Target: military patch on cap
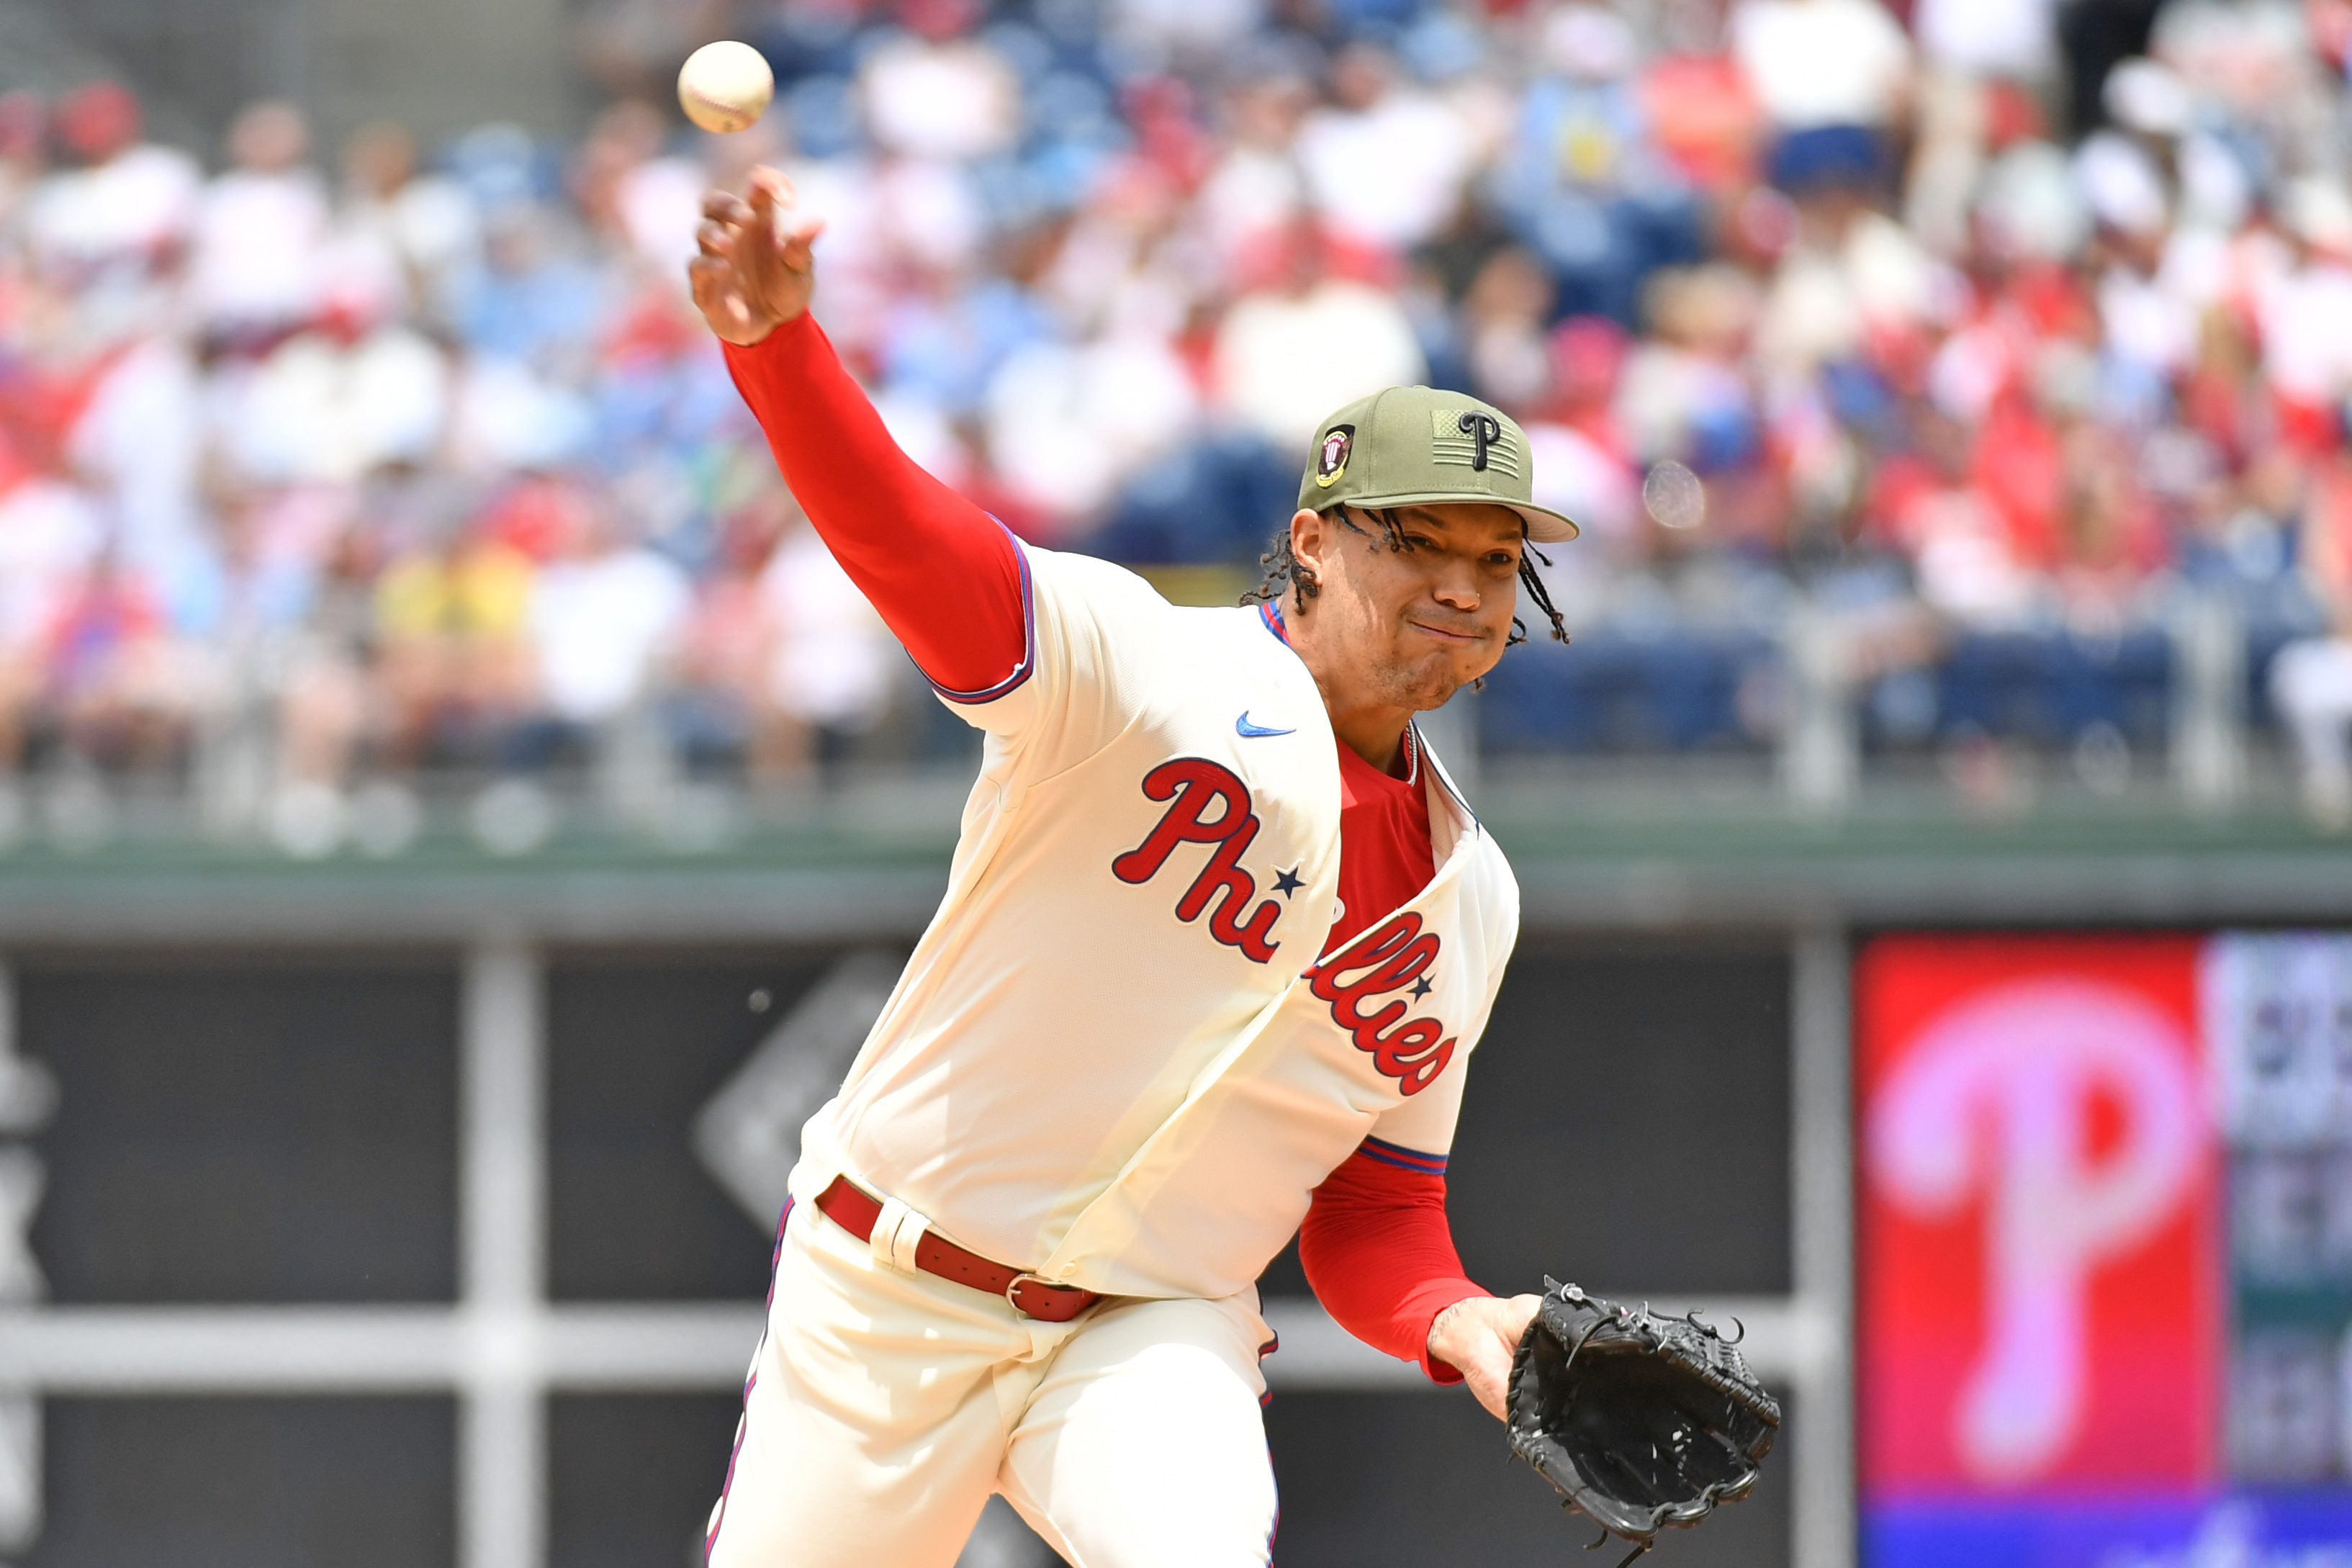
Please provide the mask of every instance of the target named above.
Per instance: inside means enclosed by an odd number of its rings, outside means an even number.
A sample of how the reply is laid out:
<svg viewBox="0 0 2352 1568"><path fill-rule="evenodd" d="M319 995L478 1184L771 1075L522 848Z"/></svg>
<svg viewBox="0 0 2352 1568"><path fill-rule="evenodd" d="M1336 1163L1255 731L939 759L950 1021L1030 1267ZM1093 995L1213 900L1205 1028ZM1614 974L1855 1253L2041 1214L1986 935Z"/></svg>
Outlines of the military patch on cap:
<svg viewBox="0 0 2352 1568"><path fill-rule="evenodd" d="M1318 447L1316 466L1316 481L1318 486L1328 488L1336 483L1344 473L1351 451L1356 427L1349 423L1332 426L1325 434Z"/></svg>
<svg viewBox="0 0 2352 1568"><path fill-rule="evenodd" d="M1484 410L1433 409L1433 460L1440 464L1468 467L1479 472L1493 468L1517 479L1522 477L1522 464L1510 431L1492 415Z"/></svg>

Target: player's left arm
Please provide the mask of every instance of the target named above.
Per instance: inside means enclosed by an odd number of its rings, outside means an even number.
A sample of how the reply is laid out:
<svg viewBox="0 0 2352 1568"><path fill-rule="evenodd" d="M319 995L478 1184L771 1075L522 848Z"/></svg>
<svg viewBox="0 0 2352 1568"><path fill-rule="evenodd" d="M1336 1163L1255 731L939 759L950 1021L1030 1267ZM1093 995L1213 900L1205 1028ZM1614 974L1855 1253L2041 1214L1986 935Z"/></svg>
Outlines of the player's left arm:
<svg viewBox="0 0 2352 1568"><path fill-rule="evenodd" d="M1315 1191L1300 1236L1301 1260L1318 1300L1349 1333L1388 1354L1419 1362L1431 1378L1442 1384L1466 1382L1482 1405L1501 1418L1514 1349L1537 1305L1534 1295L1498 1300L1466 1277L1446 1217L1445 1155L1423 1152L1376 1136L1369 1139Z"/></svg>
<svg viewBox="0 0 2352 1568"><path fill-rule="evenodd" d="M1316 1189L1300 1236L1301 1259L1319 1301L1354 1336L1400 1359L1416 1360L1437 1383L1465 1382L1489 1413L1504 1419L1512 1355L1538 1304L1533 1294L1497 1299L1466 1277L1447 1219L1445 1176L1469 1064L1493 1008L1518 925L1517 888L1505 871L1493 889L1488 931L1488 973L1479 1012L1460 1033L1465 1047L1439 1078L1376 1120L1370 1136Z"/></svg>
<svg viewBox="0 0 2352 1568"><path fill-rule="evenodd" d="M1439 1383L1461 1383L1465 1374L1454 1363L1431 1354L1430 1330L1435 1319L1460 1301L1488 1295L1465 1276L1446 1219L1444 1155L1426 1153L1376 1137L1369 1138L1316 1188L1300 1233L1301 1260L1318 1301L1355 1337L1397 1358L1416 1361Z"/></svg>

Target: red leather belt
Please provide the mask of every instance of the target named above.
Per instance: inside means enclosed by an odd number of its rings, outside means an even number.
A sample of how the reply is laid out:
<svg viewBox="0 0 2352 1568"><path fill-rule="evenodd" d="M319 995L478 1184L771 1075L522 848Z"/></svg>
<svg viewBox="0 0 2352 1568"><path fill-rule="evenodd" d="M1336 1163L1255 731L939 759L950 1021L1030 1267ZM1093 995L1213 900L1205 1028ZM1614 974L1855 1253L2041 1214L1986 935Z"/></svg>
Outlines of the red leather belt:
<svg viewBox="0 0 2352 1568"><path fill-rule="evenodd" d="M1100 1293L1043 1280L1033 1274L1001 1265L967 1250L926 1229L916 1247L915 1263L923 1271L1003 1298L1027 1317L1055 1323L1069 1321L1102 1299ZM882 1203L841 1175L816 1199L816 1209L861 1240L869 1240L882 1212Z"/></svg>

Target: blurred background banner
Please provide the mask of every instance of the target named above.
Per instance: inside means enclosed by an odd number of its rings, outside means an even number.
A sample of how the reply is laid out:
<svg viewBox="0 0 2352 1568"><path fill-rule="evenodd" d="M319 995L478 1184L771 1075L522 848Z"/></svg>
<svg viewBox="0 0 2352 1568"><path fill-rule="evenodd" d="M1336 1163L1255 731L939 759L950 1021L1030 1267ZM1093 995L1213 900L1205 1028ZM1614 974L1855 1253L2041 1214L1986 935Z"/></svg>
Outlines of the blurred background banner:
<svg viewBox="0 0 2352 1568"><path fill-rule="evenodd" d="M2013 1562L2050 1568L2119 1563L2332 1561L2352 1552L2352 1167L2344 1157L2352 1065L2352 966L2336 934L2222 932L2212 936L1901 934L1871 941L1856 963L1862 1474L1866 1562L1906 1565Z"/></svg>

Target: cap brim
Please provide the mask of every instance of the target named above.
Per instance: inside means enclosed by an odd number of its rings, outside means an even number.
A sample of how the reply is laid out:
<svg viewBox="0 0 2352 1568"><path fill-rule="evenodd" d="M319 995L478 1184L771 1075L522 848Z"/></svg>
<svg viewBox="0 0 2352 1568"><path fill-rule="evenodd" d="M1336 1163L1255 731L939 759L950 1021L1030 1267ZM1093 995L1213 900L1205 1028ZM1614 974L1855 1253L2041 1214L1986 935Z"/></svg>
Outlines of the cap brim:
<svg viewBox="0 0 2352 1568"><path fill-rule="evenodd" d="M1580 535L1580 526L1563 514L1530 504L1501 503L1510 505L1522 518L1527 526L1528 538L1535 542L1553 543L1572 541Z"/></svg>
<svg viewBox="0 0 2352 1568"><path fill-rule="evenodd" d="M1530 541L1541 543L1567 542L1580 536L1580 526L1563 514L1534 504L1506 500L1489 496L1454 492L1418 492L1406 494L1345 498L1348 505L1370 510L1406 506L1462 505L1498 505L1513 510L1521 517Z"/></svg>

